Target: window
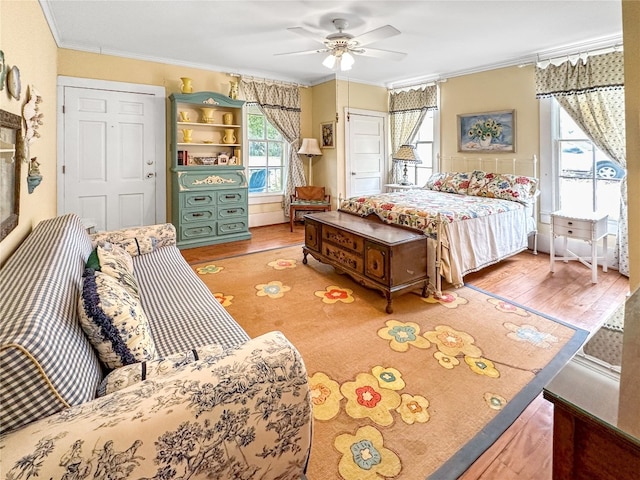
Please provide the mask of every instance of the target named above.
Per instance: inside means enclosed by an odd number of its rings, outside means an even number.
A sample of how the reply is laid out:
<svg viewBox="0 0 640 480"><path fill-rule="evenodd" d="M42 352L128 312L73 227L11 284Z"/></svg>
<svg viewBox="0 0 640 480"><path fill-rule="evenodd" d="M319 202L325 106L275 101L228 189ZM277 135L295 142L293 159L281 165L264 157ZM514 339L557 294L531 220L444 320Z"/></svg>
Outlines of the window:
<svg viewBox="0 0 640 480"><path fill-rule="evenodd" d="M435 135L434 124L434 114L435 110L429 110L426 115L421 125L417 135L414 141L416 145L416 151L421 160L422 164L413 164L415 180L415 184L419 186L424 186L433 172L434 142Z"/></svg>
<svg viewBox="0 0 640 480"><path fill-rule="evenodd" d="M619 216L620 200L620 181L625 172L590 141L587 136L562 107L554 99L553 104L556 129L556 138L555 147L558 200L556 207L564 209L587 208L609 214L609 221L617 222Z"/></svg>
<svg viewBox="0 0 640 480"><path fill-rule="evenodd" d="M250 105L247 109L248 141L249 153L248 161L249 195L262 194L283 194L284 167L286 162L288 145L277 130L270 124L256 105Z"/></svg>

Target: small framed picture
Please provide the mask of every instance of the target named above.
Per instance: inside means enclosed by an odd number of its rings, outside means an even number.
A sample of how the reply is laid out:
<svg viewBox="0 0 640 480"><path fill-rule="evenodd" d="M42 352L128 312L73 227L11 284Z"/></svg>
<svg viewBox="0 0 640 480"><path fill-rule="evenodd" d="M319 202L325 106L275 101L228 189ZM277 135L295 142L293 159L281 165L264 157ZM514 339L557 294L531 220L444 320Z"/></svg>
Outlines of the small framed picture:
<svg viewBox="0 0 640 480"><path fill-rule="evenodd" d="M321 148L335 148L335 122L331 121L332 122L325 122L321 123L321 136L320 134L321 142Z"/></svg>
<svg viewBox="0 0 640 480"><path fill-rule="evenodd" d="M237 157L235 156L233 156L229 158L228 164L231 165L236 165L238 164Z"/></svg>
<svg viewBox="0 0 640 480"><path fill-rule="evenodd" d="M226 154L221 154L219 155L218 156L218 165L228 165L229 161L229 156Z"/></svg>

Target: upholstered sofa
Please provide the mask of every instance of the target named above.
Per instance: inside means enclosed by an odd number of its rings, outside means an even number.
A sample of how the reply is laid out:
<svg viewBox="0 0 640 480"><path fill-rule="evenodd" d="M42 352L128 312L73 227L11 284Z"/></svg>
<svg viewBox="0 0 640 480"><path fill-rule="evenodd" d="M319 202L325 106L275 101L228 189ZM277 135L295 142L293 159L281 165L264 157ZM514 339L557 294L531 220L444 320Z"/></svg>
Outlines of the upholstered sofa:
<svg viewBox="0 0 640 480"><path fill-rule="evenodd" d="M1 474L5 479L48 478L83 479L132 478L299 479L303 474L311 446L311 403L305 367L299 353L280 332L272 332L251 340L197 277L175 246L175 229L170 224L89 235L77 216L66 215L40 222L0 270L0 405L2 417L0 444ZM83 322L84 312L90 312L87 279L99 276L87 262L100 246L129 253L141 311L147 319L153 346L139 350L150 357L112 369L106 367ZM109 298L103 297L96 308L108 311Z"/></svg>

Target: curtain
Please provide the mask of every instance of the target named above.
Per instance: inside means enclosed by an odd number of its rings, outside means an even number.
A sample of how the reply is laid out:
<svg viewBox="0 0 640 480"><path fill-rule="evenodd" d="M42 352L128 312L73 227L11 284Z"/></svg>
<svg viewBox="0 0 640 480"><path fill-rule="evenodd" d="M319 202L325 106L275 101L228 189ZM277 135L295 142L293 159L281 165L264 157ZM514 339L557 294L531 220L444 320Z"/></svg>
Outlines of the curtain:
<svg viewBox="0 0 640 480"><path fill-rule="evenodd" d="M300 124L301 112L299 87L294 85L285 85L254 81L249 81L242 79L241 84L246 101L257 105L270 123L277 129L289 145L289 149L284 197L284 215L289 216L290 197L295 191L295 187L306 185L303 165L297 153L300 143L301 128Z"/></svg>
<svg viewBox="0 0 640 480"><path fill-rule="evenodd" d="M389 108L391 124L391 151L393 155L401 145L407 144L411 144L415 138L428 110L437 109L437 87L433 85L417 89L406 90L397 92L391 92L389 96ZM401 175L399 162L392 162L389 174L389 183L397 183Z"/></svg>
<svg viewBox="0 0 640 480"><path fill-rule="evenodd" d="M549 64L546 68L536 67L536 98L554 97L573 119L583 130L594 144L622 168L626 169L625 106L624 95L624 65L622 52L614 52L601 55L588 56L586 61L581 58L574 64L567 60L559 65ZM627 180L625 176L620 183L621 193L621 201L613 268L618 268L620 273L629 276L627 192Z"/></svg>

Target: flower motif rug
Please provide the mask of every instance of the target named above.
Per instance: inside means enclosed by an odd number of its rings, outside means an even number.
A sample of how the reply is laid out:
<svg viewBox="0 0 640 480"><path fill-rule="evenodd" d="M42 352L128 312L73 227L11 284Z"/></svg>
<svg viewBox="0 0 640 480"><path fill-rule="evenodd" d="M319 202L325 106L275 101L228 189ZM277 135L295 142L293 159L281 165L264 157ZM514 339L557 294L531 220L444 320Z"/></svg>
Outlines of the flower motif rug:
<svg viewBox="0 0 640 480"><path fill-rule="evenodd" d="M307 475L309 479L375 480L391 478L414 479L455 479L501 435L583 343L588 333L470 286L445 291L442 299L420 297L420 289L394 298L394 314L385 314L386 299L377 291L368 289L309 256L305 266L300 245L209 262L192 266L221 303L252 337L274 330L281 330L303 355L312 388L314 427L312 451Z"/></svg>

